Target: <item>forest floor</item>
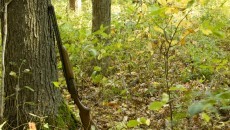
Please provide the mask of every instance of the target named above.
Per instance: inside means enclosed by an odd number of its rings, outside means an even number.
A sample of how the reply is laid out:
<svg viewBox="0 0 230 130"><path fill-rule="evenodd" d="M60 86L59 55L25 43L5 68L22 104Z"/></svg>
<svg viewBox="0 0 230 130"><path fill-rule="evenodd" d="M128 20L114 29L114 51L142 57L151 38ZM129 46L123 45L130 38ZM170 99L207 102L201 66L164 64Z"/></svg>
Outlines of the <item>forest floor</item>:
<svg viewBox="0 0 230 130"><path fill-rule="evenodd" d="M118 130L135 129L127 127L127 122L130 120L135 120L143 118L148 120L151 122L144 124L139 124L137 129L149 130L170 129L169 116L170 108L169 110L169 105L165 104L163 108L156 112L149 110L148 106L152 102L156 100L161 100L161 94L163 90L159 90L158 92L153 91L153 93L149 92L149 87L150 83L148 83L133 81L133 86L129 88L129 92L122 96L118 95L105 95L106 92L101 92L106 90L101 90L100 86L96 86L92 84L88 84L88 87L81 88L80 94L83 102L87 107L91 108L91 114L93 122L97 125L98 129L103 130ZM190 118L186 117L177 122L181 123L176 125L175 129L189 129L193 130L204 129L208 129L212 128L212 125L219 125L217 124L208 123L204 124L203 119L199 116L194 116ZM192 81L183 85L189 89L193 86L199 86L196 88L202 90L206 89L206 85L196 81ZM230 129L230 123L229 121L230 113L225 113L221 120L225 121L224 127L214 127L218 130L224 128L224 130ZM69 94L66 93L65 96L70 106L75 113L79 120L80 120L78 108L74 105L71 99ZM182 102L179 98L174 100L174 104L180 104ZM179 96L183 96L182 92ZM176 108L179 107L175 105L174 107ZM185 107L185 112L187 109ZM64 90L65 92L68 90Z"/></svg>

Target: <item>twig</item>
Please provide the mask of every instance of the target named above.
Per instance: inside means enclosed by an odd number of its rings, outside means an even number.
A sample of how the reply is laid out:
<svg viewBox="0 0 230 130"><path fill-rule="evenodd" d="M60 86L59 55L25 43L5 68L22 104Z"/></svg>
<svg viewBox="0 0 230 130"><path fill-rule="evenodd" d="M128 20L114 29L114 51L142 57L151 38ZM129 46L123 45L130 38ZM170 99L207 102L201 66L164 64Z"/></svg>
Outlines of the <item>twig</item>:
<svg viewBox="0 0 230 130"><path fill-rule="evenodd" d="M4 20L3 35L2 50L2 86L0 90L0 119L4 118L3 117L4 107L4 86L5 70L5 51L6 47L7 33L8 33L7 30L7 7L12 1L13 0L8 0L10 1L5 2L3 9L4 7ZM0 11L3 10L2 8Z"/></svg>
<svg viewBox="0 0 230 130"><path fill-rule="evenodd" d="M163 28L164 33L164 37L165 37L167 44L168 42L168 47L166 46L165 45L164 61L165 71L164 69L165 73L165 77L166 83L167 93L169 97L169 101L170 117L170 124L171 130L175 129L174 128L173 123L173 104L170 90L169 90L171 85L168 84L170 84L169 73L169 59L170 55L169 54L171 46L172 48L172 43L173 39L174 39L179 27L182 22L187 16L190 12L192 10L189 10L184 17L180 20L175 29L175 30L169 40L168 41L166 29L169 24L167 24L165 28ZM169 21L171 21L171 17Z"/></svg>
<svg viewBox="0 0 230 130"><path fill-rule="evenodd" d="M174 38L180 25L182 22L192 10L193 9L189 10L186 14L179 22L170 40L171 40L171 43Z"/></svg>

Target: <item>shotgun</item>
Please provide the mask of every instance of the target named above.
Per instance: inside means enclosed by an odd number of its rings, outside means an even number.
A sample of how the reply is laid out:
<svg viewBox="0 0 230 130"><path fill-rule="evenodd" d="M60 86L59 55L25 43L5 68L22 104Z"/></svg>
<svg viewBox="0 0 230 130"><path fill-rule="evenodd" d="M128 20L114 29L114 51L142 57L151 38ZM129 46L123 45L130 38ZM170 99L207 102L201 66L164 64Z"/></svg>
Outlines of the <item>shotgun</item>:
<svg viewBox="0 0 230 130"><path fill-rule="evenodd" d="M48 11L50 19L51 19L52 25L54 31L57 44L60 55L60 58L62 63L62 67L63 71L67 86L68 92L70 93L71 97L74 101L74 102L77 106L79 110L79 113L84 130L90 130L91 128L90 110L90 109L83 105L80 100L79 97L78 92L76 88L76 84L75 82L74 75L71 64L69 58L67 50L62 45L62 43L59 30L55 13L54 9L55 8L51 5L48 6Z"/></svg>

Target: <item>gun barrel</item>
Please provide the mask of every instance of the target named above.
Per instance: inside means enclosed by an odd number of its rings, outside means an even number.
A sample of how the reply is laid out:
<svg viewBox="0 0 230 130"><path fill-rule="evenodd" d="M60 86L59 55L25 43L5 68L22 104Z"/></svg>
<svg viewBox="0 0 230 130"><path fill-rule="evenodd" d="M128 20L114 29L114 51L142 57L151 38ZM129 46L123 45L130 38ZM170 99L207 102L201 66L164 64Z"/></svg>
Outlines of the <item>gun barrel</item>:
<svg viewBox="0 0 230 130"><path fill-rule="evenodd" d="M68 53L62 44L62 43L59 31L57 22L55 13L54 8L51 4L49 7L48 5L48 10L52 24L56 39L58 47L58 48L60 55L60 60L61 58L63 72L66 80L68 90L70 94L72 99L73 99L75 104L76 104L79 109L80 113L79 112L80 116L84 129L85 130L90 130L91 128L91 124L92 122L90 118L90 109L83 105L80 100L79 97L77 89L75 88L76 86L76 84L74 80L74 74L72 68L72 66L69 59Z"/></svg>

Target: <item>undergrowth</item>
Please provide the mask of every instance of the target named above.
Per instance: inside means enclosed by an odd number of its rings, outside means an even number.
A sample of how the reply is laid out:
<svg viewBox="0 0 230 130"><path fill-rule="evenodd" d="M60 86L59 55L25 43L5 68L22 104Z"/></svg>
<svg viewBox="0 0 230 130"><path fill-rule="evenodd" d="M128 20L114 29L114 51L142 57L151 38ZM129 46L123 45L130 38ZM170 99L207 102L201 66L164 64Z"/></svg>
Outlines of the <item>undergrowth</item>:
<svg viewBox="0 0 230 130"><path fill-rule="evenodd" d="M79 88L80 94L84 102L92 108L93 118L98 125L100 129L130 129L128 128L153 129L171 128L180 129L229 129L229 116L230 79L229 28L229 15L221 12L228 12L229 5L224 3L224 1L205 1L196 2L194 1L187 2L184 6L182 1L177 3L183 8L177 7L175 3L166 5L160 0L157 4L147 1L140 3L135 3L117 0L112 3L112 12L111 35L103 33L104 27L94 33L91 33L91 5L89 1L83 1L83 10L81 14L77 15L70 11L66 10L66 1L54 2L57 12L59 25L63 42L69 53L74 67L75 75ZM62 82L65 78L60 78L61 86L65 86ZM165 65L165 59L168 54L167 65ZM168 73L167 80L164 76ZM100 39L95 35L100 35ZM168 67L167 72L164 67Z"/></svg>

